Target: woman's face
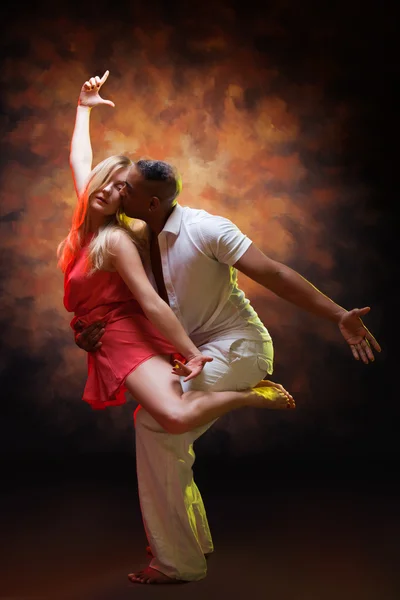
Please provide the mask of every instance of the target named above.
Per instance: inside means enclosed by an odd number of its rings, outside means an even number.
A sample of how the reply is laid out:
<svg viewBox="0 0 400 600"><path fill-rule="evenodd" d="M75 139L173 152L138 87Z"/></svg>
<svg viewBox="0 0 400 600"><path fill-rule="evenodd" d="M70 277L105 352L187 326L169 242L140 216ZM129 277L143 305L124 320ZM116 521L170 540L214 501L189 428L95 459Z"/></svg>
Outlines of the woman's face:
<svg viewBox="0 0 400 600"><path fill-rule="evenodd" d="M127 175L129 171L129 167L124 168L120 168L113 173L106 185L92 195L90 201L90 208L98 213L100 213L105 216L110 216L115 214L120 206L120 191L124 186Z"/></svg>

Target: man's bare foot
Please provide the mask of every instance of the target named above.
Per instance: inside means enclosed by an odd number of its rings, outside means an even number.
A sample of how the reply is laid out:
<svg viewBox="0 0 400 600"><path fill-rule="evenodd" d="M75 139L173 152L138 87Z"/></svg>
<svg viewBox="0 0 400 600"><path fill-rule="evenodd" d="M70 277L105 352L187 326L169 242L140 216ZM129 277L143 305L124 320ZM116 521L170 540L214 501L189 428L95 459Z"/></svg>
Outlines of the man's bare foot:
<svg viewBox="0 0 400 600"><path fill-rule="evenodd" d="M154 557L150 547L149 545L147 546L146 547L146 552L149 557ZM211 552L207 553L205 553L204 556L207 559L213 553Z"/></svg>
<svg viewBox="0 0 400 600"><path fill-rule="evenodd" d="M249 405L256 407L274 409L294 409L296 405L293 396L281 385L268 380L262 380L255 386L251 390L249 398Z"/></svg>
<svg viewBox="0 0 400 600"><path fill-rule="evenodd" d="M150 567L146 567L145 569L136 573L132 573L128 575L128 579L133 583L150 584L175 584L186 583L185 581L171 578L167 576L159 571Z"/></svg>

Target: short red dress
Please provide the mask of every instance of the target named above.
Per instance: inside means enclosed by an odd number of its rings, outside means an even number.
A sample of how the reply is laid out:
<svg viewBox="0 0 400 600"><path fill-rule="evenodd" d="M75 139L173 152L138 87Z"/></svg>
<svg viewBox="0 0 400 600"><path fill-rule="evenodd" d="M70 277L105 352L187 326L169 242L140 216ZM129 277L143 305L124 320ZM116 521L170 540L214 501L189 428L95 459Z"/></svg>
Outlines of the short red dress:
<svg viewBox="0 0 400 600"><path fill-rule="evenodd" d="M64 305L67 311L76 313L71 322L71 327L76 331L97 321L106 322L105 333L101 339L102 345L96 352L88 353L88 376L82 399L91 405L93 409L100 409L125 403L125 378L143 362L156 355L167 355L176 354L176 350L149 321L143 312L138 302L134 299L130 290L117 272L98 271L91 275L86 273L87 247L90 241L90 237L78 256L65 273L64 288Z"/></svg>

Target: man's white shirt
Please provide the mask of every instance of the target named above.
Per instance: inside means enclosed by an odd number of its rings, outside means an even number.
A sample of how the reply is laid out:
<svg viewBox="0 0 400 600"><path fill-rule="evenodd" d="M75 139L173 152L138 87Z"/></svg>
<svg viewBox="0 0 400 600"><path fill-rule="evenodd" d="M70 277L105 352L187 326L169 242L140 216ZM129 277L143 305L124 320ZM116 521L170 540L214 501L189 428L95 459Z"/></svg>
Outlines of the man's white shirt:
<svg viewBox="0 0 400 600"><path fill-rule="evenodd" d="M237 286L237 270L232 266L240 259L253 242L245 235L228 219L212 215L205 211L181 206L177 204L158 237L161 256L163 275L170 306L195 344L199 346L214 339L233 338L239 332L242 339L270 341L270 335L242 291ZM153 285L157 288L153 275L147 266L147 273Z"/></svg>

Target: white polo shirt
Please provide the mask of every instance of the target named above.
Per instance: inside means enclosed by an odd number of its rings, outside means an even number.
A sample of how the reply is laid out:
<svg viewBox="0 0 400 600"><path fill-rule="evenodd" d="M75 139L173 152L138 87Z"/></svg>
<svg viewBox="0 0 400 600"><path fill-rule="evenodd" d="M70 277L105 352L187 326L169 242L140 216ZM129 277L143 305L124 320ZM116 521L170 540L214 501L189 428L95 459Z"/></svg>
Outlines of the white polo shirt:
<svg viewBox="0 0 400 600"><path fill-rule="evenodd" d="M237 270L232 267L248 249L252 242L228 219L210 214L205 211L177 205L158 237L164 280L171 308L193 341L198 346L214 339L233 338L240 332L241 339L260 340L271 340L270 335L242 291L237 287ZM156 286L153 275L149 273L152 283Z"/></svg>

